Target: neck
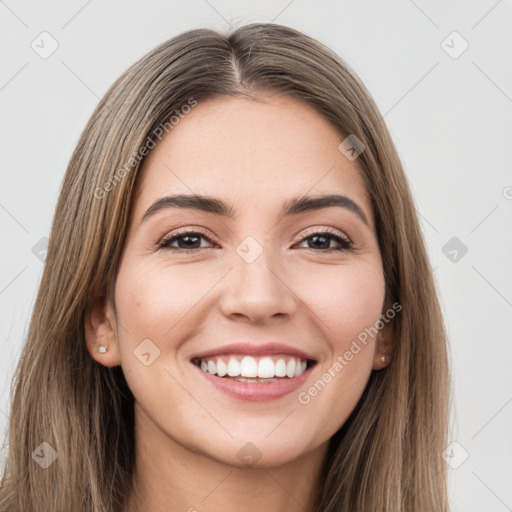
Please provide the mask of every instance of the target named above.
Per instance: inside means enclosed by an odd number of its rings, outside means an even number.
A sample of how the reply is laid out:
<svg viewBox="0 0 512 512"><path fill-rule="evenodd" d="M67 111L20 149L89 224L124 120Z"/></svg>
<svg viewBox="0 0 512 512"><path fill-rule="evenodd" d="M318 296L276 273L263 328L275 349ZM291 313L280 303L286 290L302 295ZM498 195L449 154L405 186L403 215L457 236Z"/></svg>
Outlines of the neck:
<svg viewBox="0 0 512 512"><path fill-rule="evenodd" d="M206 454L195 452L175 441L157 427L136 405L135 424L135 467L133 477L133 490L128 498L126 512L168 512L172 510L192 512L238 512L246 509L249 503L252 510L264 510L270 512L311 512L322 465L327 449L326 443L286 464L266 468L246 467L241 468L226 464Z"/></svg>

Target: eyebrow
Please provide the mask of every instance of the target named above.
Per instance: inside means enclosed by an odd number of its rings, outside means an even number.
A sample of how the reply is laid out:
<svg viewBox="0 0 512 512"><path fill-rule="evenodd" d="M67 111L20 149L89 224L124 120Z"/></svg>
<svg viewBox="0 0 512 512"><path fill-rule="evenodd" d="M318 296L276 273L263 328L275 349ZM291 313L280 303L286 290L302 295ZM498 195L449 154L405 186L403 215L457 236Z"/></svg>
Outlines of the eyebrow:
<svg viewBox="0 0 512 512"><path fill-rule="evenodd" d="M154 202L147 210L142 217L141 222L142 223L158 212L164 209L170 208L193 209L199 211L213 214L232 219L236 217L236 213L233 209L220 199L208 196L179 194L164 197ZM289 216L330 207L341 207L350 211L355 214L369 227L369 223L366 215L359 205L347 196L339 195L334 194L315 197L309 197L305 196L294 198L286 202L283 206L280 215L281 217Z"/></svg>

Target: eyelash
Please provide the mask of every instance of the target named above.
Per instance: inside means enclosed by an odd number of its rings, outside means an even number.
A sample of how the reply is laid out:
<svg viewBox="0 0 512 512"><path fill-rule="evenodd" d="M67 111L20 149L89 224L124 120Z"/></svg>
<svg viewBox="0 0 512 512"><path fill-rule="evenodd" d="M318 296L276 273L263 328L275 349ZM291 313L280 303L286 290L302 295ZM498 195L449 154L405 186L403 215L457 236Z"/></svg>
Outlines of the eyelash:
<svg viewBox="0 0 512 512"><path fill-rule="evenodd" d="M340 247L327 249L328 250L307 248L305 249L315 252L330 252L355 251L352 242L347 238L338 233L327 228L320 231L315 231L302 238L299 243L309 239L315 236L321 236L325 238L331 238L340 244ZM188 230L172 233L168 236L162 239L158 244L158 249L166 249L174 252L191 253L195 253L202 248L188 249L190 250L174 247L170 247L170 244L179 239L188 236L195 235L199 235L205 239L210 243L214 243L208 236L199 229Z"/></svg>

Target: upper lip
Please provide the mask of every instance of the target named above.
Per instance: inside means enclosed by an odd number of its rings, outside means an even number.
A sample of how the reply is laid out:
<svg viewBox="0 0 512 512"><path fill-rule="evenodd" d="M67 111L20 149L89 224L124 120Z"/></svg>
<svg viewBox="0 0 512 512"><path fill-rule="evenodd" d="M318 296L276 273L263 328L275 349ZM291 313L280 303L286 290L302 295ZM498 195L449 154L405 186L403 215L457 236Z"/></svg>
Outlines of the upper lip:
<svg viewBox="0 0 512 512"><path fill-rule="evenodd" d="M279 354L295 356L302 359L315 361L315 358L311 354L288 345L280 343L270 342L272 343L234 343L218 347L199 353L193 355L190 359L205 359L209 357L217 356L225 354L239 354L255 356L274 355Z"/></svg>

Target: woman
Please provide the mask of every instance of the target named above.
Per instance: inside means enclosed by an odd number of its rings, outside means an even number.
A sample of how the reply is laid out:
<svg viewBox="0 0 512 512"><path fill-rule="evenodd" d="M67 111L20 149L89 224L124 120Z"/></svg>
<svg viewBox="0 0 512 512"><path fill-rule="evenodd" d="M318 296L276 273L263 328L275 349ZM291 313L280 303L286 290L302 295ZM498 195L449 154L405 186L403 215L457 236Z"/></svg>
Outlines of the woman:
<svg viewBox="0 0 512 512"><path fill-rule="evenodd" d="M445 467L441 455L446 441L449 381L444 327L417 215L406 178L386 126L367 90L341 59L315 40L292 29L274 24L251 24L226 35L205 29L188 31L160 45L127 70L108 91L88 122L69 164L58 201L42 280L14 385L8 455L0 493L1 511L61 511L266 510L427 512L448 510Z"/></svg>

